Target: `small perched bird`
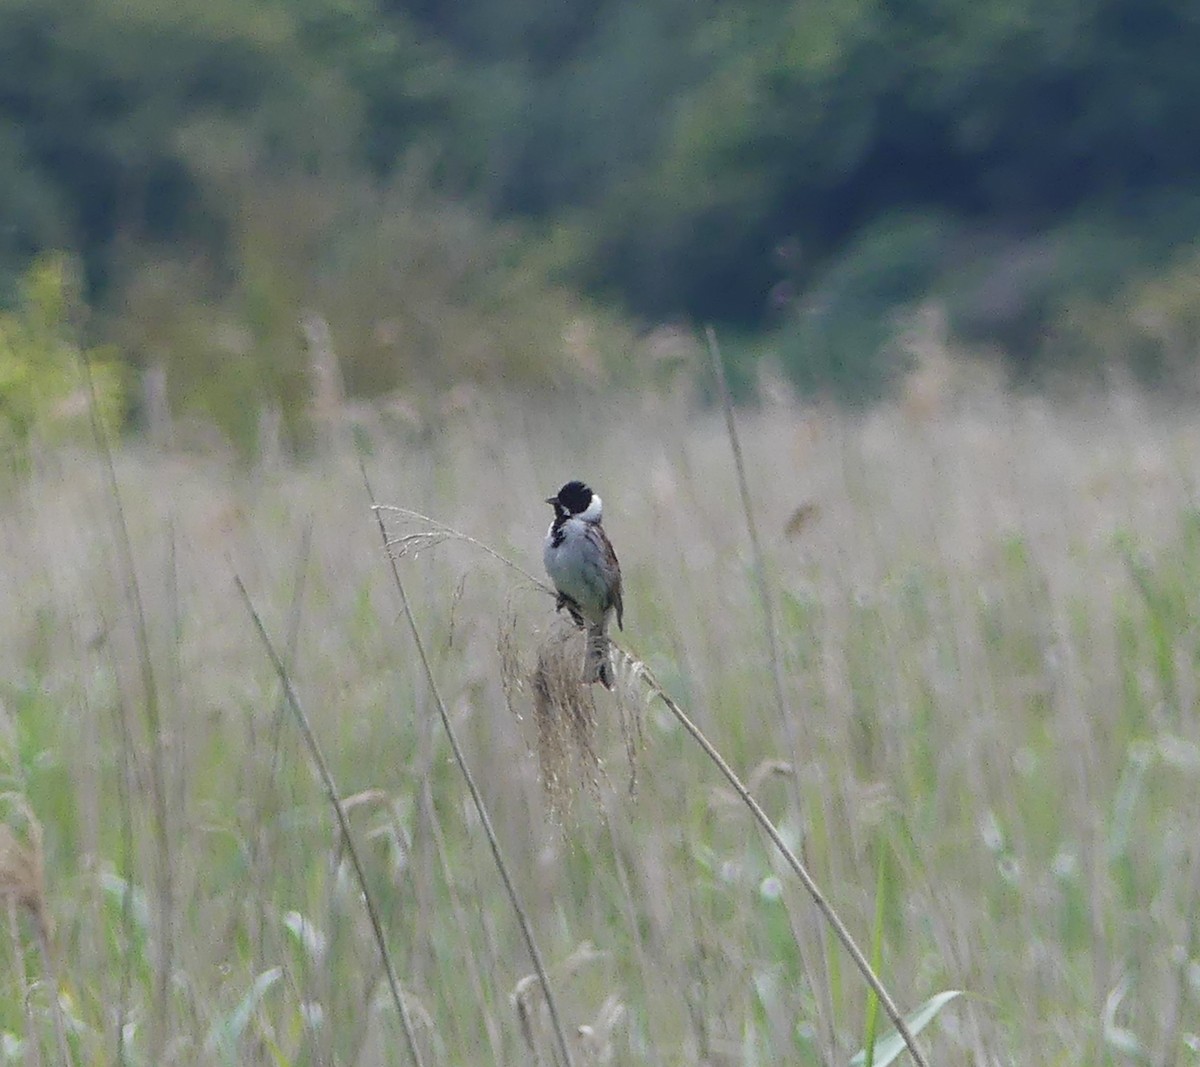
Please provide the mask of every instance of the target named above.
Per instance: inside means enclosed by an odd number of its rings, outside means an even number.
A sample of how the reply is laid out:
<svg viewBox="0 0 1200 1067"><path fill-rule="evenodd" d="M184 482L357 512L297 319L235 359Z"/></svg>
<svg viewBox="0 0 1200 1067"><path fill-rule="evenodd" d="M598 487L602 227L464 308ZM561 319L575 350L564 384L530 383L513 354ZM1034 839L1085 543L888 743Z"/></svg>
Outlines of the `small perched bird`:
<svg viewBox="0 0 1200 1067"><path fill-rule="evenodd" d="M614 611L619 627L623 628L623 611L621 573L616 555L602 525L602 500L582 481L572 480L563 485L556 495L545 500L554 508L554 518L545 538L543 555L545 568L557 591L556 610L567 609L577 625L587 630L588 636L585 682L599 681L608 689L613 689L614 677L608 649L607 628Z"/></svg>

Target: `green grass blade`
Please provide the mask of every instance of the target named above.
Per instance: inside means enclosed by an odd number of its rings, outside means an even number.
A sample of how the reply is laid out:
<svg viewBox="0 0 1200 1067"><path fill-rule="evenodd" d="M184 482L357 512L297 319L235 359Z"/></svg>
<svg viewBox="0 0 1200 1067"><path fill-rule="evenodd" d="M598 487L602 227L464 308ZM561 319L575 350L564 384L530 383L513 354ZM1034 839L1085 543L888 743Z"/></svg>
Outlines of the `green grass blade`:
<svg viewBox="0 0 1200 1067"><path fill-rule="evenodd" d="M920 1033L939 1013L948 1004L963 993L959 990L947 990L933 996L911 1014L905 1017L905 1022L914 1036ZM905 1049L905 1043L898 1033L892 1032L876 1044L874 1049L875 1057L871 1062L877 1067L889 1067ZM867 1067L867 1049L862 1049L851 1059L849 1067Z"/></svg>
<svg viewBox="0 0 1200 1067"><path fill-rule="evenodd" d="M206 1052L219 1054L229 1062L234 1062L237 1046L249 1022L268 991L278 982L282 975L282 968L277 966L264 971L255 978L246 994L229 1016L214 1023L205 1043Z"/></svg>

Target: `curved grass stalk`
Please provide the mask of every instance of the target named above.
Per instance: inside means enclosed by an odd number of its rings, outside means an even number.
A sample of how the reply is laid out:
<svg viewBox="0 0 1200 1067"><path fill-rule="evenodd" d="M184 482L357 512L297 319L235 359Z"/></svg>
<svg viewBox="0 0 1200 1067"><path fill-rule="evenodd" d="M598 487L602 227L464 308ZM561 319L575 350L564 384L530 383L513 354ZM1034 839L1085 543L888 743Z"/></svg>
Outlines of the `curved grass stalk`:
<svg viewBox="0 0 1200 1067"><path fill-rule="evenodd" d="M918 1067L929 1067L911 1031L890 994L807 868L785 842L779 831L723 757L642 661L612 642L612 649L624 656L654 696L660 699L726 779L791 868L879 1001ZM545 589L545 585L489 546L430 518L404 508L379 506L371 497L385 546L393 544L388 538L379 512L385 510L423 520L448 537L466 542L480 548L495 559ZM404 607L441 714L458 760L474 796L476 790L459 750L445 709L433 681L432 672L424 653L408 603L401 586ZM485 812L479 807L491 843L495 838ZM549 990L542 968L537 968L550 1004ZM500 857L495 853L507 886L512 887ZM396 582L400 584L395 558L389 554ZM552 1009L551 1013L558 1029L557 1018Z"/></svg>
<svg viewBox="0 0 1200 1067"><path fill-rule="evenodd" d="M336 817L364 902L370 924L386 973L392 998L399 1015L412 1062L418 1067L423 1065L412 1022L386 942L380 917L368 884L366 873L350 830L349 819L323 752L291 682L286 666L270 638L240 576L234 574L236 586L278 677L286 700L292 711Z"/></svg>
<svg viewBox="0 0 1200 1067"><path fill-rule="evenodd" d="M390 541L380 512L387 510L428 522L445 535L472 544L540 586L547 588L522 569L485 544L432 519L406 509L382 506L377 503L364 466L362 475L388 558L394 582L431 692L458 767L463 776L484 829L493 858L503 882L544 995L559 1052L566 1067L573 1067L573 1059L540 952L534 938L532 928L506 863L482 796L467 763L436 680L399 571L396 556L391 550L398 542Z"/></svg>
<svg viewBox="0 0 1200 1067"><path fill-rule="evenodd" d="M703 733L659 683L647 666L637 663L637 670L654 695L659 698L703 750L737 793L798 878L876 996L919 1067L928 1066L897 1006L845 925L805 866L785 842L777 829L740 779Z"/></svg>

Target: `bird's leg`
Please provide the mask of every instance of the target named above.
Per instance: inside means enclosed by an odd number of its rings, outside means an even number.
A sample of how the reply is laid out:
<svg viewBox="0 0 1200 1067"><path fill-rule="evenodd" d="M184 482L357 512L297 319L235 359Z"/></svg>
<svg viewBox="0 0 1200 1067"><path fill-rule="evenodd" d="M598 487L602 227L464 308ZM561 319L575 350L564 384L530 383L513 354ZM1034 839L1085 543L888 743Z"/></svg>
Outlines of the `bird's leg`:
<svg viewBox="0 0 1200 1067"><path fill-rule="evenodd" d="M576 602L570 597L559 591L556 600L556 613L566 608L575 624L581 628L585 625L584 620Z"/></svg>

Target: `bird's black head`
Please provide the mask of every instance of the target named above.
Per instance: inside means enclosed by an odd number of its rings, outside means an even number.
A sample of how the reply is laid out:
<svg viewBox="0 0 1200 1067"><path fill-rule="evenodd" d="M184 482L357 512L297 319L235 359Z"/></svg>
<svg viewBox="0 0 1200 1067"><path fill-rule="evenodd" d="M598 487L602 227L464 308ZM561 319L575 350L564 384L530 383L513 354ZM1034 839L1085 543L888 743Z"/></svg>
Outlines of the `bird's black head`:
<svg viewBox="0 0 1200 1067"><path fill-rule="evenodd" d="M572 480L563 485L555 497L548 498L547 503L569 515L578 515L586 511L593 501L593 492L586 484L577 480Z"/></svg>

